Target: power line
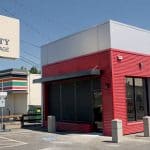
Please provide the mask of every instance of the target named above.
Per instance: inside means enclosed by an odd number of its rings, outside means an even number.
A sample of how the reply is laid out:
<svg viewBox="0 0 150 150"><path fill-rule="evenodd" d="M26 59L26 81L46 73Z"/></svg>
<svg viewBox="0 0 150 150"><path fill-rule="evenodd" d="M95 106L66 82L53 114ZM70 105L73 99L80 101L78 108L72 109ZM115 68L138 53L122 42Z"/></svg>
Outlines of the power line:
<svg viewBox="0 0 150 150"><path fill-rule="evenodd" d="M34 47L39 48L41 47L37 45L32 43L25 40L21 40L21 42L25 43ZM33 64L40 65L34 62L29 59L27 59L24 57L25 58L22 57L23 60L24 58L23 62L24 61L27 63L29 61ZM4 8L2 8L5 12L9 13L11 16L16 17L13 13ZM28 53L28 56L29 55L36 58L36 59L40 59L36 57L31 54ZM27 25L27 23L23 22L23 23ZM37 32L35 29L34 32L35 30L38 34L39 33L41 32ZM26 53L27 55L27 52L25 52ZM33 29L33 28L32 27L32 29Z"/></svg>
<svg viewBox="0 0 150 150"><path fill-rule="evenodd" d="M38 66L39 68L39 66L34 64L31 62L30 62L26 59L22 57L19 58L21 59L18 59L30 65L31 66Z"/></svg>
<svg viewBox="0 0 150 150"><path fill-rule="evenodd" d="M26 63L31 65L32 67L34 65L39 67L41 65L37 63L32 60L29 59L23 56L22 57L21 55L20 60ZM34 31L39 34L42 34L40 32L31 26L27 23L21 19L22 23L26 25L28 27ZM37 45L27 41L23 40L20 41L23 42L37 48L39 48L41 47ZM6 9L7 8L2 8L3 11L11 15L11 16L16 18L16 15L15 15L11 12ZM33 56L33 55L26 52L23 52L37 59L40 59L37 57Z"/></svg>
<svg viewBox="0 0 150 150"><path fill-rule="evenodd" d="M48 18L47 17L45 18L43 17L45 21L46 19L47 18L47 19L47 22L51 24L54 22L61 24L62 27L63 25L63 28L68 30L69 29L73 30L71 29L73 29L72 26L64 24L64 22L63 22L60 20L59 20L52 18ZM33 12L31 8L30 10L28 6L28 9L24 4L19 1L19 2L16 0L15 0L15 4L19 4L17 5L21 7L25 10L27 10L27 8L32 15ZM43 2L42 1L42 3L43 3Z"/></svg>
<svg viewBox="0 0 150 150"><path fill-rule="evenodd" d="M32 27L34 26L27 23L27 22L21 19L19 20L27 27L31 29L31 31L33 31L37 34L41 36L43 39L43 36L41 32L37 29L34 27ZM11 16L16 18L16 14L15 16L14 13L10 12L8 9L4 8L2 8L2 10L11 15ZM48 39L46 38L46 40L50 40Z"/></svg>
<svg viewBox="0 0 150 150"><path fill-rule="evenodd" d="M23 50L22 51L22 52L32 57L37 59L37 60L41 59L39 57L35 56L32 54Z"/></svg>
<svg viewBox="0 0 150 150"><path fill-rule="evenodd" d="M22 58L20 58L20 60L30 65L31 66L32 66L34 65L30 63Z"/></svg>
<svg viewBox="0 0 150 150"><path fill-rule="evenodd" d="M22 59L29 63L33 65L39 66L41 65L37 63L23 56L20 56L21 58Z"/></svg>
<svg viewBox="0 0 150 150"><path fill-rule="evenodd" d="M32 43L25 40L22 40L20 41L26 44L30 45L37 48L41 48L41 47L37 45Z"/></svg>

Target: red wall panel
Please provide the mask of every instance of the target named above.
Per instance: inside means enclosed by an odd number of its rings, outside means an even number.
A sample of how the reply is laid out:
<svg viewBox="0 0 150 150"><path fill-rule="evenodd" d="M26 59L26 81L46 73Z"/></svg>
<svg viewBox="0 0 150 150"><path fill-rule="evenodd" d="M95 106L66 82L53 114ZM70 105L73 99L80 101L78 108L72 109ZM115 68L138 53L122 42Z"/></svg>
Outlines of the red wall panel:
<svg viewBox="0 0 150 150"><path fill-rule="evenodd" d="M132 133L139 132L143 131L143 122L136 122L128 123L127 118L127 114L126 95L125 76L142 77L150 77L150 56L141 54L131 53L115 49L112 49L112 61L113 83L113 96L114 114L114 118L119 119L121 119L123 122L123 130L124 134L128 134ZM122 56L123 58L121 61L117 60L117 56ZM143 68L141 68L139 67L139 63L143 63Z"/></svg>
<svg viewBox="0 0 150 150"><path fill-rule="evenodd" d="M143 131L143 122L135 122L129 123L127 120L127 114L126 97L125 76L144 77L150 77L150 56L146 55L137 54L115 49L110 49L104 51L71 59L63 61L53 64L49 64L42 67L42 76L45 77L67 73L80 71L95 68L102 70L101 79L102 94L103 112L103 123L104 135L111 135L111 119L121 119L123 122L123 130L124 134L128 134ZM43 90L44 116L44 123L46 124L47 117L48 113L48 109L47 105L48 101L48 83L43 83ZM69 129L75 130L79 129L78 124L60 123L56 126L60 129ZM117 60L117 56L122 56L123 58L121 61ZM82 127L87 131L87 125L82 124ZM139 67L139 63L144 63L142 68Z"/></svg>
<svg viewBox="0 0 150 150"><path fill-rule="evenodd" d="M112 97L112 80L111 61L111 51L109 50L105 50L105 51L79 57L53 64L46 65L42 67L42 76L45 77L67 73L76 72L89 69L96 68L102 70L101 79L102 94L103 112L103 124L104 134L107 135L111 135L111 121L113 117ZM44 92L45 97L44 102L45 107L43 108L48 109L46 105L47 105L47 96L46 96L48 91L45 90ZM45 111L45 116L49 115L48 114L48 111L46 109ZM46 116L44 119L46 120Z"/></svg>

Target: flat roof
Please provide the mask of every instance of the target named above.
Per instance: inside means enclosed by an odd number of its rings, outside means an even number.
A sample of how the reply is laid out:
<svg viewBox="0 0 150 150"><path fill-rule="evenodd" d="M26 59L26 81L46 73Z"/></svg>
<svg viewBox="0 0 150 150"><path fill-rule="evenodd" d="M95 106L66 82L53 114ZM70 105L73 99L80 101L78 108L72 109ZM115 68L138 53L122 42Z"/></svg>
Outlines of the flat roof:
<svg viewBox="0 0 150 150"><path fill-rule="evenodd" d="M145 29L132 25L131 25L117 21L109 19L110 20L103 22L105 23L100 23L87 28L81 30L77 32L73 33L70 34L57 39L58 40L51 41L42 45L41 46L41 47L44 46L57 42L66 38L69 38L70 37L78 34L86 31L99 26L102 25L106 24L111 22L119 25L131 28L135 30L141 31L145 32L150 33L150 30Z"/></svg>
<svg viewBox="0 0 150 150"><path fill-rule="evenodd" d="M14 68L10 68L12 69L0 70L0 77L6 76L9 75L28 75L28 71Z"/></svg>
<svg viewBox="0 0 150 150"><path fill-rule="evenodd" d="M103 51L107 49L114 49L127 51L132 53L136 53L149 55L150 53L150 31L130 25L125 24L117 21L110 20L100 24L96 25L87 29L81 31L59 39L52 42L50 42L46 44L41 47L41 62L42 66L44 65L51 64L66 60L85 55Z"/></svg>

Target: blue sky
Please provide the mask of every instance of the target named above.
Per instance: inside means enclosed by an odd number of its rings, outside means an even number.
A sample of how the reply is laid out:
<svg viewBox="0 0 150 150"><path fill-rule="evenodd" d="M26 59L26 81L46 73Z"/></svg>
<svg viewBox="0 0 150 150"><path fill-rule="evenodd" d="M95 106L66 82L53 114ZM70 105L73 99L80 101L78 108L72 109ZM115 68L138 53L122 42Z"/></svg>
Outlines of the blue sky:
<svg viewBox="0 0 150 150"><path fill-rule="evenodd" d="M102 23L107 20L111 19L146 29L150 30L150 16L149 18L150 10L150 0L0 0L0 15L4 15L20 19L21 25L21 45L20 49L21 53L21 59L14 60L2 59L0 57L0 70L11 68L19 68L22 66L29 68L32 66L36 66L40 69L40 46L51 41L58 39L65 36L82 30L96 24Z"/></svg>

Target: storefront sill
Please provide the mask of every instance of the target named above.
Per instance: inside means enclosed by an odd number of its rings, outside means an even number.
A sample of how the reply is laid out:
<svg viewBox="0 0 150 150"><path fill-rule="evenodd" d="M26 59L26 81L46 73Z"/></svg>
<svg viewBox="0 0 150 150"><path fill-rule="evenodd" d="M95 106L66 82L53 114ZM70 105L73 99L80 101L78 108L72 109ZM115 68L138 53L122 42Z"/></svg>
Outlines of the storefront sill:
<svg viewBox="0 0 150 150"><path fill-rule="evenodd" d="M139 121L127 122L127 125L134 125L143 124L143 123L142 119L141 121Z"/></svg>

